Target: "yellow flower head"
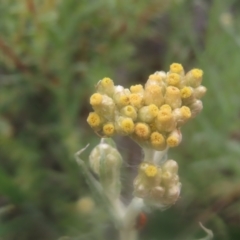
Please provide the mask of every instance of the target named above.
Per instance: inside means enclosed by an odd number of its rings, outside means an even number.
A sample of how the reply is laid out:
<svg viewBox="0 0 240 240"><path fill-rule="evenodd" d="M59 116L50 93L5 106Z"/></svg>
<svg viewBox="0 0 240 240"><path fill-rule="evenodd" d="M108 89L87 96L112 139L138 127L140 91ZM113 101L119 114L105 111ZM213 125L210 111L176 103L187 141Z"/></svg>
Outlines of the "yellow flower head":
<svg viewBox="0 0 240 240"><path fill-rule="evenodd" d="M129 97L125 95L123 95L119 97L119 105L121 106L125 106L129 104Z"/></svg>
<svg viewBox="0 0 240 240"><path fill-rule="evenodd" d="M157 106L155 104L151 104L148 106L149 112L149 114L154 117L156 117L158 113L158 111L159 111Z"/></svg>
<svg viewBox="0 0 240 240"><path fill-rule="evenodd" d="M101 104L103 99L102 95L98 93L94 93L90 98L90 104L93 106L100 106Z"/></svg>
<svg viewBox="0 0 240 240"><path fill-rule="evenodd" d="M124 118L120 121L119 125L121 130L123 134L127 134L127 135L131 134L134 130L134 124L132 119L130 118Z"/></svg>
<svg viewBox="0 0 240 240"><path fill-rule="evenodd" d="M130 105L128 105L124 107L121 109L121 114L126 117L133 118L131 119L136 120L137 116L137 113L134 107Z"/></svg>
<svg viewBox="0 0 240 240"><path fill-rule="evenodd" d="M90 112L88 117L87 120L88 124L93 128L96 128L100 126L101 122L100 116L96 113L94 112Z"/></svg>
<svg viewBox="0 0 240 240"><path fill-rule="evenodd" d="M180 82L180 75L176 73L172 72L174 73L170 73L168 76L166 82L167 80L168 85L177 86L178 86L178 85Z"/></svg>
<svg viewBox="0 0 240 240"><path fill-rule="evenodd" d="M167 145L170 147L175 147L179 145L182 139L182 136L180 130L175 129L175 130L170 133L166 141L167 141Z"/></svg>
<svg viewBox="0 0 240 240"><path fill-rule="evenodd" d="M100 83L101 83L102 87L107 88L115 86L114 85L113 81L112 80L112 79L106 77L102 79Z"/></svg>
<svg viewBox="0 0 240 240"><path fill-rule="evenodd" d="M203 71L200 69L193 69L191 70L192 76L196 79L201 79L203 75Z"/></svg>
<svg viewBox="0 0 240 240"><path fill-rule="evenodd" d="M133 93L129 95L130 104L135 107L138 108L140 108L142 106L143 100L142 96L141 95L136 93Z"/></svg>
<svg viewBox="0 0 240 240"><path fill-rule="evenodd" d="M193 92L192 88L190 87L185 87L181 89L181 97L185 99L186 98L188 98L192 96Z"/></svg>
<svg viewBox="0 0 240 240"><path fill-rule="evenodd" d="M135 126L135 132L136 136L140 138L141 139L148 139L148 138L150 135L150 128L147 124L143 123L137 123Z"/></svg>
<svg viewBox="0 0 240 240"><path fill-rule="evenodd" d="M167 108L163 108L163 109L161 108L158 113L157 118L158 121L161 122L167 122L171 120L173 118L172 111Z"/></svg>
<svg viewBox="0 0 240 240"><path fill-rule="evenodd" d="M161 87L157 85L148 85L145 90L144 99L146 105L154 104L159 107L160 106L161 106L164 100L163 97L162 91L162 87Z"/></svg>
<svg viewBox="0 0 240 240"><path fill-rule="evenodd" d="M161 82L162 80L161 76L157 74L151 74L150 76L149 74L149 79L154 80Z"/></svg>
<svg viewBox="0 0 240 240"><path fill-rule="evenodd" d="M181 64L177 63L174 63L170 65L170 71L171 73L175 73L179 74L183 73L183 68Z"/></svg>
<svg viewBox="0 0 240 240"><path fill-rule="evenodd" d="M182 103L180 90L176 87L172 86L168 86L166 89L165 98L165 103L171 106L171 108L175 109L176 108L180 107Z"/></svg>
<svg viewBox="0 0 240 240"><path fill-rule="evenodd" d="M143 86L140 84L136 85L132 85L130 88L131 93L139 93L143 91Z"/></svg>
<svg viewBox="0 0 240 240"><path fill-rule="evenodd" d="M182 106L180 109L182 116L184 119L189 119L191 116L191 112L190 108L186 106Z"/></svg>
<svg viewBox="0 0 240 240"><path fill-rule="evenodd" d="M115 131L115 127L114 127L113 123L106 123L103 127L103 133L107 136L109 137L113 135Z"/></svg>
<svg viewBox="0 0 240 240"><path fill-rule="evenodd" d="M155 177L157 174L158 170L156 166L152 165L148 165L145 169L144 171L147 177Z"/></svg>
<svg viewBox="0 0 240 240"><path fill-rule="evenodd" d="M160 109L161 110L165 110L171 112L172 110L173 109L169 106L171 105L165 104L161 106Z"/></svg>
<svg viewBox="0 0 240 240"><path fill-rule="evenodd" d="M165 148L165 139L162 134L156 131L152 133L150 137L150 142L153 147L157 149Z"/></svg>

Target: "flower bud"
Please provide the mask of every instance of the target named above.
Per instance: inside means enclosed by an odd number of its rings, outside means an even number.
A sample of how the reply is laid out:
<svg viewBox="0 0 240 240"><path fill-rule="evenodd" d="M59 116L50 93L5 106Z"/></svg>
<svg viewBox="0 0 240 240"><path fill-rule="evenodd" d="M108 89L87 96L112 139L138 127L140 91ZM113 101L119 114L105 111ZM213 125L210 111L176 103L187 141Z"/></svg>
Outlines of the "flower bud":
<svg viewBox="0 0 240 240"><path fill-rule="evenodd" d="M162 169L164 171L168 171L172 173L173 174L177 174L178 172L178 165L176 161L172 160L168 160L163 164Z"/></svg>
<svg viewBox="0 0 240 240"><path fill-rule="evenodd" d="M133 118L123 117L118 117L116 120L116 131L120 134L125 135L129 135L134 132L134 123L132 119Z"/></svg>
<svg viewBox="0 0 240 240"><path fill-rule="evenodd" d="M163 94L162 92L162 88L160 86L156 85L150 85L145 88L144 99L145 105L155 104L158 108L159 107L163 104L164 100Z"/></svg>
<svg viewBox="0 0 240 240"><path fill-rule="evenodd" d="M187 73L185 77L185 84L194 88L195 88L201 85L203 73L204 72L200 69L193 69Z"/></svg>
<svg viewBox="0 0 240 240"><path fill-rule="evenodd" d="M203 108L202 101L200 100L196 100L196 101L189 106L189 107L191 110L191 118L193 118L197 116L202 110Z"/></svg>
<svg viewBox="0 0 240 240"><path fill-rule="evenodd" d="M134 132L136 140L136 141L139 140L145 140L149 138L151 131L150 132L150 127L145 123L139 123L141 122L137 123L136 122Z"/></svg>
<svg viewBox="0 0 240 240"><path fill-rule="evenodd" d="M149 195L149 190L142 184L137 184L138 180L136 179L135 178L134 184L135 188L134 186L134 196L141 198L143 198L147 197L148 193Z"/></svg>
<svg viewBox="0 0 240 240"><path fill-rule="evenodd" d="M158 71L154 73L158 75L163 79L161 80L166 81L167 73L163 71Z"/></svg>
<svg viewBox="0 0 240 240"><path fill-rule="evenodd" d="M179 127L180 127L186 123L191 117L192 116L190 108L185 106L180 107L182 108L178 108L174 109L173 114L175 120L178 128Z"/></svg>
<svg viewBox="0 0 240 240"><path fill-rule="evenodd" d="M145 85L145 89L146 88L151 85L159 86L161 87L165 86L165 84L162 77L160 77L162 76L157 73L159 72L157 72L153 74L149 76L149 77Z"/></svg>
<svg viewBox="0 0 240 240"><path fill-rule="evenodd" d="M138 119L143 122L148 123L152 122L157 115L158 113L158 107L156 105L152 104L151 104L147 106L145 106L139 109L138 114Z"/></svg>
<svg viewBox="0 0 240 240"><path fill-rule="evenodd" d="M168 86L172 86L179 87L180 86L181 76L179 74L175 73L171 73L167 75L166 81L168 85Z"/></svg>
<svg viewBox="0 0 240 240"><path fill-rule="evenodd" d="M137 114L136 110L133 106L129 105L128 105L124 107L123 107L120 112L120 113L123 117L127 117L132 119L134 122L137 118Z"/></svg>
<svg viewBox="0 0 240 240"><path fill-rule="evenodd" d="M165 200L165 204L170 205L176 204L175 203L178 199L180 194L181 188L181 183L177 183L179 184L173 186L167 190Z"/></svg>
<svg viewBox="0 0 240 240"><path fill-rule="evenodd" d="M163 198L165 191L165 189L163 187L159 186L158 186L154 188L153 189L151 193L152 196L155 201L159 201L159 199Z"/></svg>
<svg viewBox="0 0 240 240"><path fill-rule="evenodd" d="M103 125L103 134L108 137L109 137L113 136L115 132L115 128L114 124L109 122L110 123L107 123Z"/></svg>
<svg viewBox="0 0 240 240"><path fill-rule="evenodd" d="M90 154L89 158L89 162L90 166L94 173L98 175L100 179L100 181L104 189L109 195L114 196L119 196L120 190L120 170L122 163L122 158L120 154L117 149L114 148L110 145L106 143L102 142L94 148Z"/></svg>
<svg viewBox="0 0 240 240"><path fill-rule="evenodd" d="M168 72L173 73L174 73L182 75L184 75L184 70L181 64L177 63L174 63L170 65L170 71Z"/></svg>
<svg viewBox="0 0 240 240"><path fill-rule="evenodd" d="M100 130L101 124L102 124L100 116L96 113L94 112L90 112L88 117L87 120L88 123L95 131Z"/></svg>
<svg viewBox="0 0 240 240"><path fill-rule="evenodd" d="M124 107L125 106L129 105L130 101L129 100L130 91L128 89L124 89L121 91L116 91L113 96L113 99L116 105L120 108Z"/></svg>
<svg viewBox="0 0 240 240"><path fill-rule="evenodd" d="M93 104L94 102L93 108L95 111L97 113L103 118L109 121L111 121L114 119L115 107L116 109L115 104L111 98L106 95L101 95L97 93L98 94L93 94L90 100ZM97 103L99 99L100 104L96 104L96 101ZM101 102L100 102L100 98L101 98Z"/></svg>
<svg viewBox="0 0 240 240"><path fill-rule="evenodd" d="M140 84L136 85L132 85L130 88L131 93L143 93L144 90L142 85Z"/></svg>
<svg viewBox="0 0 240 240"><path fill-rule="evenodd" d="M103 94L105 94L111 97L112 97L114 90L114 82L109 78L103 78L103 79L99 81L96 87L97 88L97 92Z"/></svg>
<svg viewBox="0 0 240 240"><path fill-rule="evenodd" d="M160 133L155 131L155 132L152 133L150 137L150 143L152 148L156 150L161 151L165 149L166 147L166 142L164 136Z"/></svg>
<svg viewBox="0 0 240 240"><path fill-rule="evenodd" d="M100 107L102 103L103 97L100 93L94 93L90 98L90 103L93 107L94 108Z"/></svg>
<svg viewBox="0 0 240 240"><path fill-rule="evenodd" d="M129 98L130 104L134 107L138 109L142 107L143 105L143 98L142 94L138 93L133 93L129 95Z"/></svg>
<svg viewBox="0 0 240 240"><path fill-rule="evenodd" d="M165 99L165 103L171 106L172 110L173 109L180 107L182 103L180 90L178 88L171 86L170 86L166 88Z"/></svg>
<svg viewBox="0 0 240 240"><path fill-rule="evenodd" d="M175 130L176 125L174 117L172 113L172 111L170 107L168 108L167 106L169 105L163 105L163 107L161 107L155 120L155 125L158 130L162 132L169 132L173 131L174 128Z"/></svg>
<svg viewBox="0 0 240 240"><path fill-rule="evenodd" d="M184 86L181 90L181 96L183 104L184 105L188 105L194 102L195 100L194 89L190 87L185 86L185 88Z"/></svg>
<svg viewBox="0 0 240 240"><path fill-rule="evenodd" d="M182 139L182 135L180 130L176 129L172 131L168 136L166 142L167 140L167 145L170 147L175 147L179 145Z"/></svg>
<svg viewBox="0 0 240 240"><path fill-rule="evenodd" d="M200 85L200 86L194 89L194 94L195 98L200 99L205 95L207 90L206 87Z"/></svg>

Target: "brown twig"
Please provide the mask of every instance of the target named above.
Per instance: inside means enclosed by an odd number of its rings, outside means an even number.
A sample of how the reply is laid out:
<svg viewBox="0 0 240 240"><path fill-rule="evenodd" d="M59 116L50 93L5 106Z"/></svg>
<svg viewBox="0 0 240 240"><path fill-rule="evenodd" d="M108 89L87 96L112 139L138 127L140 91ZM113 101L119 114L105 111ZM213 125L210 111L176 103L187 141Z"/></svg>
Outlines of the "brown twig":
<svg viewBox="0 0 240 240"><path fill-rule="evenodd" d="M1 37L0 38L0 50L10 59L11 59L14 64L16 68L25 73L30 73L30 71L29 67L26 66L12 50L8 45L7 47L7 45Z"/></svg>
<svg viewBox="0 0 240 240"><path fill-rule="evenodd" d="M14 52L4 41L0 36L0 51L2 51L14 64L17 69L26 74L32 75L34 74L29 66L25 65L21 60ZM48 79L50 79L51 83L53 83L53 85L59 85L60 81L60 79L55 76L52 75L52 74L44 72L45 77Z"/></svg>

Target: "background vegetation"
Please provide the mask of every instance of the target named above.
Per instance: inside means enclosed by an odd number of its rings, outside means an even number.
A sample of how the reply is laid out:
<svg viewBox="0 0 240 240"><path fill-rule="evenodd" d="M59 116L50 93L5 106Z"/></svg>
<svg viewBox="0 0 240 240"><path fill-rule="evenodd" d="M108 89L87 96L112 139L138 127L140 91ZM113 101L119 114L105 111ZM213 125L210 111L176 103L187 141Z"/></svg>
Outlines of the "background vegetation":
<svg viewBox="0 0 240 240"><path fill-rule="evenodd" d="M78 200L85 196L92 195L73 157L75 152L90 142L90 147L83 156L86 160L91 148L100 140L86 124L86 118L90 109L88 100L98 80L107 76L112 78L116 83L127 86L146 81L148 75L157 70L167 70L171 62L181 62L187 71L194 66L204 69L204 85L209 89L204 101L204 111L183 129L183 143L178 148L170 150L170 156L179 162L181 180L183 184L181 198L177 204L165 212L156 211L148 215L148 223L145 229L141 230L141 239L179 239L183 240L203 236L198 224L199 220L207 227L214 231L216 240L240 240L240 89L239 79L240 47L240 28L239 1L203 0L194 1L120 0L34 0L1 0L0 7L0 191L0 238L6 240L51 240L66 236L70 239L98 240L117 239L112 225L97 199L92 196L95 201L95 208L89 213L82 213ZM140 149L128 139L116 138L118 145L126 160L125 168L123 198L127 201L131 196L131 180L136 170L136 165L141 159Z"/></svg>

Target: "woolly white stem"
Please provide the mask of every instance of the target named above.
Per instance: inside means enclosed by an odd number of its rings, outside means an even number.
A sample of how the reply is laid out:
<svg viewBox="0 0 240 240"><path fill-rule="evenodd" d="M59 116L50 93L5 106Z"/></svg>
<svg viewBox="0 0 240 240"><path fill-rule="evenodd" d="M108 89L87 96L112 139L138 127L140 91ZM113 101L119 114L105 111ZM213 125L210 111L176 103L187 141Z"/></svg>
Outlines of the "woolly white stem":
<svg viewBox="0 0 240 240"><path fill-rule="evenodd" d="M137 240L138 236L138 232L136 228L136 222L137 218L144 207L144 203L142 199L135 197L134 197L128 207L127 207L125 215L123 219L123 224L121 229L120 230L120 240Z"/></svg>
<svg viewBox="0 0 240 240"><path fill-rule="evenodd" d="M142 147L144 153L144 157L143 161L149 162L153 161L154 157L155 150L147 148Z"/></svg>
<svg viewBox="0 0 240 240"><path fill-rule="evenodd" d="M164 163L167 159L167 155L169 147L168 149L168 146L165 150L161 151L154 151L154 155L153 162L158 165L160 165Z"/></svg>

